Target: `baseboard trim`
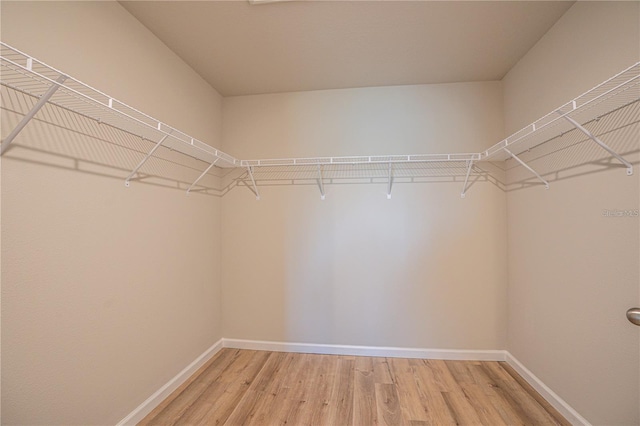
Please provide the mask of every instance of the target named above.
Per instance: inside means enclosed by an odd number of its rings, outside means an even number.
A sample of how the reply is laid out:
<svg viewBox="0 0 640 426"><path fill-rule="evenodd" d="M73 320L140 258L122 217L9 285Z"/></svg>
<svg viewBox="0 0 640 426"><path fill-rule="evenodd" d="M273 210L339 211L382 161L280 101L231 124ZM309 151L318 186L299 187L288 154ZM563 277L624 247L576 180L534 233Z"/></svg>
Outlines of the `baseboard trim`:
<svg viewBox="0 0 640 426"><path fill-rule="evenodd" d="M223 348L227 348L272 351L338 355L388 357L478 361L505 361L546 400L574 426L592 426L589 422L554 392L510 353L504 350L473 350L409 348L301 343L234 339L223 338L214 344L118 423L117 426L134 425L138 423L219 351Z"/></svg>
<svg viewBox="0 0 640 426"><path fill-rule="evenodd" d="M291 352L338 355L385 357L432 359L451 360L490 361L506 361L506 352L502 350L473 350L406 348L394 347L364 346L300 343L231 339L223 338L223 347L228 348L259 350L282 352Z"/></svg>
<svg viewBox="0 0 640 426"><path fill-rule="evenodd" d="M562 415L574 426L591 426L591 424L574 409L570 405L554 392L510 353L506 352L506 362L546 400Z"/></svg>
<svg viewBox="0 0 640 426"><path fill-rule="evenodd" d="M138 423L174 391L190 377L214 355L223 348L223 339L220 339L202 354L148 398L117 424L117 426L134 425Z"/></svg>

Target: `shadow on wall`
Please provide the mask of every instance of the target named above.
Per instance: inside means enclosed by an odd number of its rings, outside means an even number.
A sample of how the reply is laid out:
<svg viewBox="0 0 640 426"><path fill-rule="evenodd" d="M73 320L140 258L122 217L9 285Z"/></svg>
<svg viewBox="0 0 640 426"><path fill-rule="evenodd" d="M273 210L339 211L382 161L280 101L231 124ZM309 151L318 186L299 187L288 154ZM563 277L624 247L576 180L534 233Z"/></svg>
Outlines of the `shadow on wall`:
<svg viewBox="0 0 640 426"><path fill-rule="evenodd" d="M578 129L574 129L522 153L519 157L553 186L553 182L566 180L617 169L622 175L626 174L626 167ZM637 167L640 163L640 100L632 103L589 122L584 127L628 161L634 165L634 175L640 172ZM537 180L532 174L513 159L506 160L507 192L538 186L543 187L543 183Z"/></svg>
<svg viewBox="0 0 640 426"><path fill-rule="evenodd" d="M125 179L154 146L155 142L141 139L140 137L55 105L48 102L27 125L17 137L3 156L3 160L24 162L80 172L120 180L123 187ZM131 180L131 184L146 184L186 191L189 187L207 167L206 163L161 147L141 168ZM38 100L32 96L3 86L0 91L2 132L3 140ZM210 196L220 196L221 177L226 172L222 169L213 168L211 173L203 177L191 191Z"/></svg>

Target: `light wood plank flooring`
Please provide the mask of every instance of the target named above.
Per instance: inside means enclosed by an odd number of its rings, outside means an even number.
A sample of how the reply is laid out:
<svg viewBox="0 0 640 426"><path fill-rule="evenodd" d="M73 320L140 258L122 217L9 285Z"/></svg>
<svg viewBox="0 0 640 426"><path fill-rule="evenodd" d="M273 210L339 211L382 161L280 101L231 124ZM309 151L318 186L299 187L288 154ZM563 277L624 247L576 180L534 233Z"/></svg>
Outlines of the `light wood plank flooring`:
<svg viewBox="0 0 640 426"><path fill-rule="evenodd" d="M435 425L568 425L570 424L505 363L360 357L223 349L143 420L140 425L329 425L405 425L412 426Z"/></svg>

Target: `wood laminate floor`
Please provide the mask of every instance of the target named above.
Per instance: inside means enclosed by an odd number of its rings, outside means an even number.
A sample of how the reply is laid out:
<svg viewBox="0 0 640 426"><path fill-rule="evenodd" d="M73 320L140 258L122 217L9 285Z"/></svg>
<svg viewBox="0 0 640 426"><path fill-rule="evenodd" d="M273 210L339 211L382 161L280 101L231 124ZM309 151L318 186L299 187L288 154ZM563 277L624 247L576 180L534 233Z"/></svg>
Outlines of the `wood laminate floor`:
<svg viewBox="0 0 640 426"><path fill-rule="evenodd" d="M143 420L140 425L323 425L406 425L411 426L434 425L568 425L570 424L505 363L361 357L240 350L224 348Z"/></svg>

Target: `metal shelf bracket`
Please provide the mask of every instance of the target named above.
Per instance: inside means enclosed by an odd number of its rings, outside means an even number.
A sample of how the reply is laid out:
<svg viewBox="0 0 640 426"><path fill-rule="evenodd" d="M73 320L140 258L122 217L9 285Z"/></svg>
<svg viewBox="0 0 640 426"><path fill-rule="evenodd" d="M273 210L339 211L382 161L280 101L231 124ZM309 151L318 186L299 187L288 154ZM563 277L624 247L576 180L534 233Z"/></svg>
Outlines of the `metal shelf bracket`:
<svg viewBox="0 0 640 426"><path fill-rule="evenodd" d="M322 170L322 166L320 165L318 165L318 176L319 174L318 181L318 185L320 190L321 196L321 200L325 200L325 192L324 188Z"/></svg>
<svg viewBox="0 0 640 426"><path fill-rule="evenodd" d="M613 156L617 159L624 165L627 167L627 175L633 175L633 165L617 153L616 152L588 130L576 121L567 115L563 115L562 111L556 111L560 114L575 127L580 131Z"/></svg>
<svg viewBox="0 0 640 426"><path fill-rule="evenodd" d="M529 166L509 150L506 147L502 149L524 167L535 175L540 181L544 183L545 187L545 189L549 189L549 183L545 179Z"/></svg>
<svg viewBox="0 0 640 426"><path fill-rule="evenodd" d="M60 86L58 85L65 81L68 77L61 74L56 80L54 84L42 95L34 106L22 119L6 138L1 142L0 151L0 155L4 154L9 147L11 143L20 132L37 113L49 100L53 96Z"/></svg>
<svg viewBox="0 0 640 426"><path fill-rule="evenodd" d="M387 199L391 199L391 195L393 179L392 170L392 163L390 162L388 166L388 182L387 195Z"/></svg>
<svg viewBox="0 0 640 426"><path fill-rule="evenodd" d="M198 177L191 185L187 190L186 194L189 195L189 194L192 189L197 183L199 181L206 175L209 171L219 160L219 158L216 158Z"/></svg>
<svg viewBox="0 0 640 426"><path fill-rule="evenodd" d="M469 160L466 174L462 192L461 193L461 198L465 198L466 196L467 186L471 171L473 167L473 160Z"/></svg>
<svg viewBox="0 0 640 426"><path fill-rule="evenodd" d="M130 186L130 180L145 163L148 159L152 157L155 152L162 144L168 137L170 135L164 135L149 152L134 169L127 177L125 180L125 186L128 187Z"/></svg>
<svg viewBox="0 0 640 426"><path fill-rule="evenodd" d="M254 192L256 196L256 200L260 200L260 195L254 178L253 173L253 168L250 166L247 167L248 174L251 180L253 187L253 192Z"/></svg>

